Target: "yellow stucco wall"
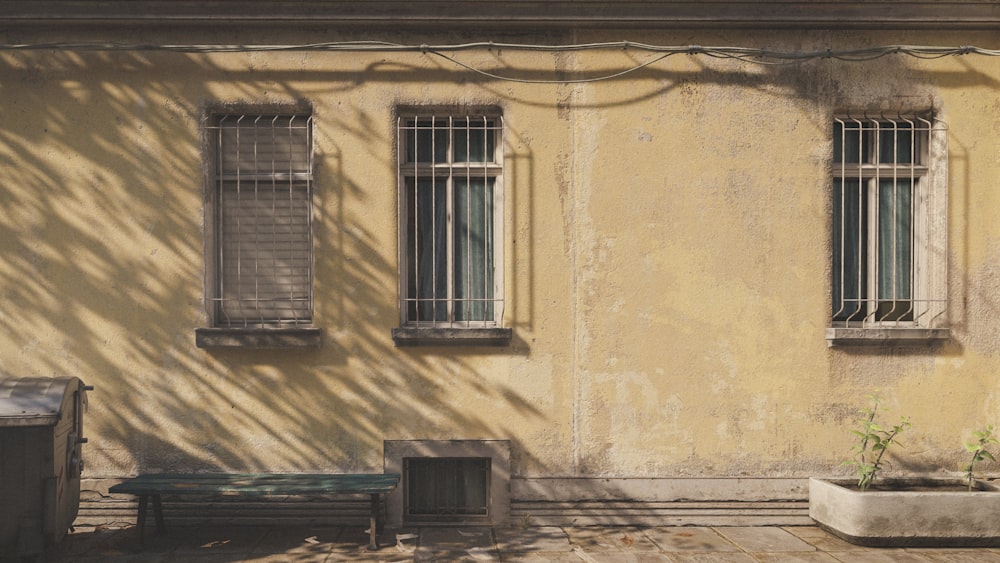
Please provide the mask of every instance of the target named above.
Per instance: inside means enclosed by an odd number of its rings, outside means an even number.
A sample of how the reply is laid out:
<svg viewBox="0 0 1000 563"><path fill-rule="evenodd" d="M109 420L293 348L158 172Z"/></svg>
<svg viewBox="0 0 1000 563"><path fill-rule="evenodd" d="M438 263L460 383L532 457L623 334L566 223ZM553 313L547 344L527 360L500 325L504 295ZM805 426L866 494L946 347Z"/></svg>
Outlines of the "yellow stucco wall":
<svg viewBox="0 0 1000 563"><path fill-rule="evenodd" d="M839 472L852 444L848 426L877 388L889 419L908 414L913 422L898 469L955 470L971 430L1000 420L1000 251L1000 195L995 186L1000 168L1000 59L972 55L925 61L899 55L861 63L826 60L775 67L680 54L618 79L576 84L536 84L489 80L429 53L245 53L83 52L46 50L0 53L0 372L14 376L76 375L93 385L86 452L89 476L116 476L151 470L379 470L384 439L504 438L513 442L513 473L523 476L804 476ZM895 109L933 109L949 125L949 278L952 339L943 346L828 348L824 335L829 313L829 168L831 116L846 109ZM280 104L305 100L315 116L315 319L326 335L319 350L202 350L194 346L194 330L205 325L203 225L205 178L200 127L205 107L217 103ZM397 325L397 236L394 107L422 104L500 106L505 117L506 325L515 331L510 348L394 348L389 331ZM629 40L663 45L710 44L805 50L897 43L994 46L994 33L941 34L798 32L631 32L517 36L525 44ZM538 79L613 74L655 57L635 50L579 52L465 51L450 54L468 65L505 75ZM401 35L401 43L451 42L453 38ZM311 37L275 37L276 41L307 42Z"/></svg>

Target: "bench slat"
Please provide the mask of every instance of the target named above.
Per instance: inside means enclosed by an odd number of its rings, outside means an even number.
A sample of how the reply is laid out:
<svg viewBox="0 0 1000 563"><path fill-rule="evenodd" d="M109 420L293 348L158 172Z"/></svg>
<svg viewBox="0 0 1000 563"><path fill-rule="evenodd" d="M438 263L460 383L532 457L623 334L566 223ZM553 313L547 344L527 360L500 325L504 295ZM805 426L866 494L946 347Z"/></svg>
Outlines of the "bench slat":
<svg viewBox="0 0 1000 563"><path fill-rule="evenodd" d="M147 474L128 479L109 488L109 492L135 495L139 497L139 509L136 528L142 545L146 518L148 500L152 500L158 532L165 532L161 496L165 494L184 495L261 496L284 495L339 494L369 494L371 506L368 550L377 550L377 530L379 526L379 496L389 492L398 486L400 474L310 474L276 473L248 474L206 473L201 474Z"/></svg>
<svg viewBox="0 0 1000 563"><path fill-rule="evenodd" d="M144 494L217 494L231 496L255 496L321 494L378 494L390 492L397 486L400 478L399 474L309 474L265 473L261 474L156 474L140 475L110 487L109 492L139 495Z"/></svg>

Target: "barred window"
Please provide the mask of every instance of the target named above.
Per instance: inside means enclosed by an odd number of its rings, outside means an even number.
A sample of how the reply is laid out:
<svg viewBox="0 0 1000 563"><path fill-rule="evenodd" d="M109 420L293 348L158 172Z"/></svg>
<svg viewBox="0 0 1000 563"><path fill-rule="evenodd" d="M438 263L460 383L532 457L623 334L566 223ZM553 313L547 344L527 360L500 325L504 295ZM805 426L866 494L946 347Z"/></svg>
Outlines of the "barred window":
<svg viewBox="0 0 1000 563"><path fill-rule="evenodd" d="M405 496L404 513L406 521L456 522L485 520L490 514L490 488L491 458L448 458L422 457L404 459L404 484Z"/></svg>
<svg viewBox="0 0 1000 563"><path fill-rule="evenodd" d="M214 115L207 124L214 162L214 246L215 258L212 296L214 327L274 327L303 326L312 323L312 117L307 115L251 114Z"/></svg>
<svg viewBox="0 0 1000 563"><path fill-rule="evenodd" d="M833 125L832 206L832 320L835 327L886 327L897 328L938 326L943 322L946 302L943 281L946 258L946 195L943 171L946 128L929 116L917 115L836 118Z"/></svg>
<svg viewBox="0 0 1000 563"><path fill-rule="evenodd" d="M400 308L403 326L463 328L499 326L504 304L502 285L502 119L499 114L447 115L410 115L400 116L397 126L399 148L401 259Z"/></svg>

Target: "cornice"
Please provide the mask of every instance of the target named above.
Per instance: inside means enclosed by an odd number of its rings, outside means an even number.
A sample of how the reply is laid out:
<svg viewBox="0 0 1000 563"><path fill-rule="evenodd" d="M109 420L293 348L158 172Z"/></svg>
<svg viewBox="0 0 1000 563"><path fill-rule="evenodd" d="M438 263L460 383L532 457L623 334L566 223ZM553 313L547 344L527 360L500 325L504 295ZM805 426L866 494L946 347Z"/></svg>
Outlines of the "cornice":
<svg viewBox="0 0 1000 563"><path fill-rule="evenodd" d="M924 29L1000 29L1000 3L993 1L772 1L582 0L406 0L319 0L104 0L4 0L0 24L6 28L22 26L56 26L97 27L134 25L235 27L239 26L418 27L565 28L569 27L672 28L811 28L846 29L901 28Z"/></svg>

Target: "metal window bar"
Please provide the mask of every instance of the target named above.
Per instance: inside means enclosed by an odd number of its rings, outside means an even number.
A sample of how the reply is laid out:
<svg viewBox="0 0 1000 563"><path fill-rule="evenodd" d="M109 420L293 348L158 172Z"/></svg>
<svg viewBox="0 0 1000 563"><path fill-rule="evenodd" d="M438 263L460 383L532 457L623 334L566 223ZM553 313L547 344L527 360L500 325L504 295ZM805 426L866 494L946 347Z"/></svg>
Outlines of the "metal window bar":
<svg viewBox="0 0 1000 563"><path fill-rule="evenodd" d="M229 114L216 117L208 127L214 136L216 171L216 282L213 300L217 326L239 327L260 326L301 326L312 322L312 165L312 117L299 115Z"/></svg>
<svg viewBox="0 0 1000 563"><path fill-rule="evenodd" d="M500 209L502 174L502 117L491 115L439 116L432 114L401 116L397 123L400 165L401 204L406 212L401 214L404 254L401 258L400 309L403 324L413 326L456 327L497 326L501 323L503 307L502 285L498 275ZM475 197L481 185L481 197Z"/></svg>
<svg viewBox="0 0 1000 563"><path fill-rule="evenodd" d="M894 116L848 117L834 119L834 256L833 321L844 326L928 326L933 319L944 314L945 296L935 294L927 280L930 242L941 233L926 232L935 224L926 217L931 212L928 202L929 148L932 135L945 135L944 126L923 115L898 115Z"/></svg>
<svg viewBox="0 0 1000 563"><path fill-rule="evenodd" d="M431 521L473 520L488 517L490 506L489 492L491 473L491 458L429 458L405 458L404 464L405 513L408 519Z"/></svg>

